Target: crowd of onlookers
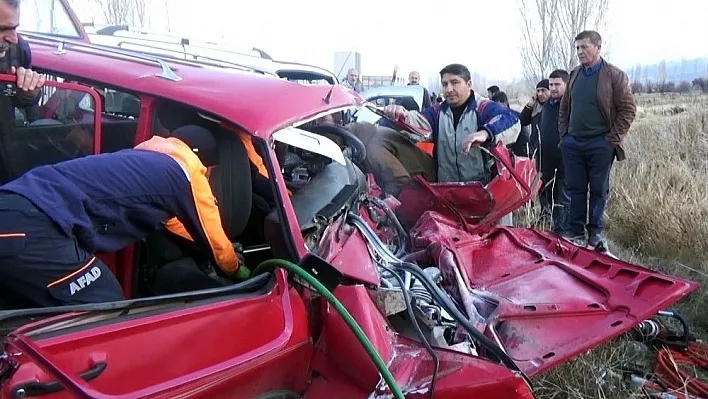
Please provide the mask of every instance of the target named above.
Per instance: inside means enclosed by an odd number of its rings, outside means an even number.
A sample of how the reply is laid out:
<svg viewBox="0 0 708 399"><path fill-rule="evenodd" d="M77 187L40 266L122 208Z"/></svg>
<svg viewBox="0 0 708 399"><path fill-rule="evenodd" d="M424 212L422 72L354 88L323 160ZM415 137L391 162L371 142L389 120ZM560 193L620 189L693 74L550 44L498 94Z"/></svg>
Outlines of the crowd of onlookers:
<svg viewBox="0 0 708 399"><path fill-rule="evenodd" d="M535 93L519 114L522 130L512 148L517 155L534 156L542 181L542 188L538 199L542 210L542 218L552 219L552 232L565 236L576 243L582 243L601 250L607 250L607 244L603 234L604 220L603 215L609 192L610 171L615 160L623 160L625 156L622 143L636 114L636 103L626 73L602 58L600 54L602 43L601 35L594 31L585 31L576 36L576 47L580 65L570 72L560 69L555 70L546 78L537 83ZM510 106L506 94L496 86L492 86L487 89L491 100Z"/></svg>
<svg viewBox="0 0 708 399"><path fill-rule="evenodd" d="M556 69L537 83L535 93L520 112L510 109L508 96L496 86L488 87L486 97L474 91L469 70L461 64L451 64L440 70L442 98L426 93L426 100L420 112L407 109L400 105L389 105L383 110L391 120L406 119L409 124L430 132L429 143L432 149L426 156L388 131L365 135L373 149L368 156L368 167L390 192L397 193L412 175L421 174L431 181L444 182L489 181L489 171L485 168L486 154L475 148L502 142L517 155L534 158L543 184L538 198L542 211L542 217L551 221L552 231L580 245L587 245L602 251L608 250L603 233L605 208L609 193L610 171L615 160L621 161L626 157L622 144L636 113L636 102L626 73L601 57L602 39L597 31L582 31L575 39L579 65L571 71ZM419 84L419 76L412 72L409 84ZM511 224L507 218L502 224Z"/></svg>

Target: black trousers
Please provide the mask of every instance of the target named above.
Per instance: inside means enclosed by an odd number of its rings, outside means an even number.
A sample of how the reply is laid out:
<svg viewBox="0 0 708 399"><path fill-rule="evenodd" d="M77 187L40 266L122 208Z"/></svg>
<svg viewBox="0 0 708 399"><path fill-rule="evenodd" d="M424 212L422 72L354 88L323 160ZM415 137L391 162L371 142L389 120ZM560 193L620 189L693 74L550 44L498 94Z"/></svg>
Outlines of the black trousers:
<svg viewBox="0 0 708 399"><path fill-rule="evenodd" d="M120 284L105 264L92 254L81 248L75 237L63 234L51 219L24 197L12 193L0 192L0 297L2 301L17 308L59 306L114 301L124 299Z"/></svg>

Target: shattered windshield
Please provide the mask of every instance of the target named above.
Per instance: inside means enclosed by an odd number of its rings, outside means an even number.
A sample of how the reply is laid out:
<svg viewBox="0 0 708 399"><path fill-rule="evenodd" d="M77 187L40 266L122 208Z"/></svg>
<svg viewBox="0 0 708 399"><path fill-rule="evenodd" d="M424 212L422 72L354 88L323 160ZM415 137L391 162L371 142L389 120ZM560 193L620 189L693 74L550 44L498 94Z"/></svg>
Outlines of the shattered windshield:
<svg viewBox="0 0 708 399"><path fill-rule="evenodd" d="M22 9L20 15L20 30L28 32L55 35L68 37L79 38L80 34L66 9L59 0L26 0L22 2Z"/></svg>

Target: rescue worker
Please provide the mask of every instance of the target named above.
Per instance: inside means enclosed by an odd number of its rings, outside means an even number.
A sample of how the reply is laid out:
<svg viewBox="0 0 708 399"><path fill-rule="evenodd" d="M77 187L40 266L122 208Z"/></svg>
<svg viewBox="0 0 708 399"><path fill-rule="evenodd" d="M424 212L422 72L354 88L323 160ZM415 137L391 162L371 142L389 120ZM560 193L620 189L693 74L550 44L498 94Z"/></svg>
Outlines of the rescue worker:
<svg viewBox="0 0 708 399"><path fill-rule="evenodd" d="M514 112L502 105L484 98L473 91L470 71L462 64L450 64L440 71L442 89L446 100L441 104L435 104L422 112L410 111L399 105L389 105L384 108L385 115L394 120L405 119L408 123L428 132L429 136L422 141L433 142L432 171L437 182L462 182L477 181L487 184L491 178L486 155L478 146L492 146L499 142L509 145L515 142L520 131L519 119ZM394 156L383 159L368 159L388 171L384 175L388 181L378 182L382 187L389 187L389 194L398 195L404 183L410 179L410 173L403 173L406 163L419 165L428 164L423 159L429 155L409 141L389 141L383 148ZM400 161L400 156L413 156L412 162ZM402 146L407 150L410 145L411 155L398 155L407 153ZM367 158L374 156L367 149Z"/></svg>
<svg viewBox="0 0 708 399"><path fill-rule="evenodd" d="M212 259L225 275L237 279L246 279L250 273L243 263L243 255L237 251L224 232L218 208L206 176L207 167L218 163L216 141L209 131L199 126L187 125L174 130L171 137L156 136L132 149L86 157L32 169L17 179L0 187L0 297L18 307L40 307L124 300L120 285L108 268L94 253L117 251L167 226L178 231L181 224L195 241L210 252Z"/></svg>

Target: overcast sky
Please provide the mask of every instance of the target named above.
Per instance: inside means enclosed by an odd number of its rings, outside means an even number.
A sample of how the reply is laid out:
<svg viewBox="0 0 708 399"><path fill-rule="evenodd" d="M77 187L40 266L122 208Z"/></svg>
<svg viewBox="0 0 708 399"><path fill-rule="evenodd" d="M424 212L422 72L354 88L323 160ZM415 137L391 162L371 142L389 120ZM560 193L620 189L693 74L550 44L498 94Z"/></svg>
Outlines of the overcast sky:
<svg viewBox="0 0 708 399"><path fill-rule="evenodd" d="M473 1L467 0L447 0L411 2L400 0L361 0L353 1L331 0L261 0L244 2L217 0L153 0L150 21L154 29L164 28L169 15L170 30L181 34L214 39L219 38L261 48L276 58L311 63L333 70L333 52L354 50L362 53L362 75L390 75L394 64L400 64L403 70L420 69L423 75L433 74L447 63L460 62L491 79L508 79L522 74L518 48L521 39L518 0ZM664 59L708 57L708 24L704 21L708 11L708 1L672 0L610 0L609 30L601 33L610 49L610 61L628 69L636 63L654 63ZM92 14L99 20L98 10L78 5L89 4L92 0L74 0L78 13L83 20L90 20ZM169 13L165 13L165 1L169 6Z"/></svg>

